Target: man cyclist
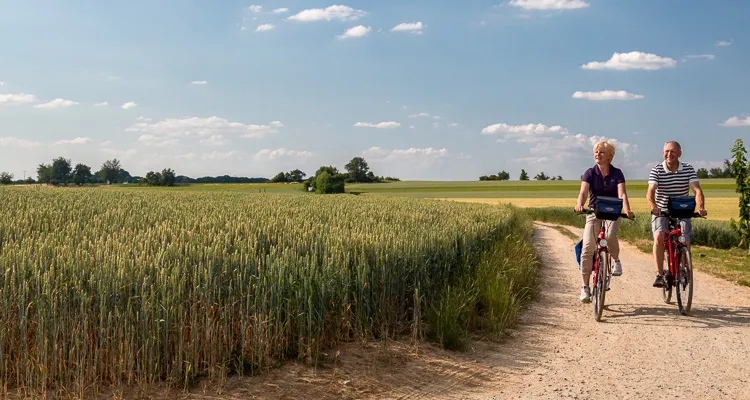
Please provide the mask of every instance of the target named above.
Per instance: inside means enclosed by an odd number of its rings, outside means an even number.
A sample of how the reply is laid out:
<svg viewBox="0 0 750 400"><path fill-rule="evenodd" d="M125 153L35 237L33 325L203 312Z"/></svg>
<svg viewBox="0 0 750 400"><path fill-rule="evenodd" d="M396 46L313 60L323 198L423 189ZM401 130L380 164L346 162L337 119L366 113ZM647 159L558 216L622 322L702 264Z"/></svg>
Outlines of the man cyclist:
<svg viewBox="0 0 750 400"><path fill-rule="evenodd" d="M663 276L664 248L663 244L666 238L668 230L668 218L660 215L662 211L667 212L668 196L685 196L689 194L689 188L692 187L695 194L698 213L702 216L707 215L704 205L704 196L697 177L695 170L690 164L678 161L682 154L680 143L676 141L667 141L663 148L663 162L654 166L650 171L648 181L647 200L651 208L652 219L653 247L653 253L657 271L656 279L653 284L654 287L663 287L665 282ZM692 229L691 219L678 219L682 232L686 239L686 245L690 245Z"/></svg>

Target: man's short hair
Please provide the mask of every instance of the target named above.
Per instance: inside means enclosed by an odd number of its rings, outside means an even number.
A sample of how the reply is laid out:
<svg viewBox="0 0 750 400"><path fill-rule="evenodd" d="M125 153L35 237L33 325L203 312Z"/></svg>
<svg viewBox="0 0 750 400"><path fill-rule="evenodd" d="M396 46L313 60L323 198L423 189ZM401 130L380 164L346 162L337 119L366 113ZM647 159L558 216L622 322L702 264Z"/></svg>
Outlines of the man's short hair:
<svg viewBox="0 0 750 400"><path fill-rule="evenodd" d="M678 151L681 151L681 147L680 143L674 140L671 140L667 142L666 141L665 146L671 144L675 145L677 147Z"/></svg>

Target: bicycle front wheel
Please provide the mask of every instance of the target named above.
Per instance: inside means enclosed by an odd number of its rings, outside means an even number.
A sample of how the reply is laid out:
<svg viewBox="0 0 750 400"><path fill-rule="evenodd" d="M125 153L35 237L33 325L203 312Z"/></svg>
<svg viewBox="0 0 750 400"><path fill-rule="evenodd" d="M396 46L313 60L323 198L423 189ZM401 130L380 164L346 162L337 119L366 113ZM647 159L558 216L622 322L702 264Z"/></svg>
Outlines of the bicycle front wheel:
<svg viewBox="0 0 750 400"><path fill-rule="evenodd" d="M671 281L669 278L669 271L670 257L669 253L667 249L665 249L664 254L664 262L667 266L667 268L663 269L664 283L662 290L663 299L664 303L669 304L671 303L672 294Z"/></svg>
<svg viewBox="0 0 750 400"><path fill-rule="evenodd" d="M598 260L599 263L593 287L593 294L592 292L595 321L600 321L602 316L608 284L609 254L605 251L599 251Z"/></svg>
<svg viewBox="0 0 750 400"><path fill-rule="evenodd" d="M675 286L678 305L679 310L683 315L687 315L691 309L694 283L693 274L692 256L690 251L686 246L680 250L680 256L678 272L678 276L675 281Z"/></svg>

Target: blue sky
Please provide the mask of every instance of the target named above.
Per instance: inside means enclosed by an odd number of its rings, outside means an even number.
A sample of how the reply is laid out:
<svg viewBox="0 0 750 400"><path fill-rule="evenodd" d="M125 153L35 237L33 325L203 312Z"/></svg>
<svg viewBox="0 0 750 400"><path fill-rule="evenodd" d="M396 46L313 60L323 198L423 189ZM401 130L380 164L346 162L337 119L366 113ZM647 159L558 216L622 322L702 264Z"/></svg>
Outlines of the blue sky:
<svg viewBox="0 0 750 400"><path fill-rule="evenodd" d="M165 168L194 177L209 175L267 176L297 168L311 175L321 164L342 167L353 157L364 156L374 173L412 180L471 180L506 169L515 180L522 169L575 179L593 163L591 145L602 138L614 140L618 151L613 164L624 169L627 178L644 179L650 166L661 160L662 143L673 138L683 143L683 160L707 169L722 164L736 138L750 139L750 23L750 2L705 0L481 0L447 1L399 0L331 2L301 0L209 1L129 1L0 1L0 171L35 177L37 165L61 155L97 168L107 159L117 158L133 176Z"/></svg>

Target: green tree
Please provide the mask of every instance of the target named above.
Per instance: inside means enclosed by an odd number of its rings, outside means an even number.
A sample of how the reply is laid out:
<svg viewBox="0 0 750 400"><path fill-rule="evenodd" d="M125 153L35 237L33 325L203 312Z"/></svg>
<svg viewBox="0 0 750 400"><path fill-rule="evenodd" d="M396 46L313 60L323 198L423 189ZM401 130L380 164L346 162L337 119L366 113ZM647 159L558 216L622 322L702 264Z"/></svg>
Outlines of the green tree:
<svg viewBox="0 0 750 400"><path fill-rule="evenodd" d="M736 222L732 217L730 221L730 227L740 238L739 246L747 245L750 240L750 167L745 156L746 152L742 139L737 139L731 150L733 155L733 160L731 167L736 184L736 191L739 195L739 218Z"/></svg>
<svg viewBox="0 0 750 400"><path fill-rule="evenodd" d="M563 180L562 176L560 175L558 175L557 180L559 181Z"/></svg>
<svg viewBox="0 0 750 400"><path fill-rule="evenodd" d="M160 173L152 171L149 171L146 175L144 179L145 183L151 186L157 186L161 185L162 181L162 177Z"/></svg>
<svg viewBox="0 0 750 400"><path fill-rule="evenodd" d="M160 182L162 186L174 186L175 182L176 176L175 172L171 169L167 168L162 170L161 175L161 182Z"/></svg>
<svg viewBox="0 0 750 400"><path fill-rule="evenodd" d="M287 182L287 174L283 172L279 172L278 174L273 177L270 181L270 182L275 183L283 183Z"/></svg>
<svg viewBox="0 0 750 400"><path fill-rule="evenodd" d="M537 174L534 179L539 180L547 180L550 178L543 173L545 172L540 172L542 173Z"/></svg>
<svg viewBox="0 0 750 400"><path fill-rule="evenodd" d="M306 175L304 172L298 169L296 169L289 172L287 177L289 182L302 182L304 179Z"/></svg>
<svg viewBox="0 0 750 400"><path fill-rule="evenodd" d="M71 173L72 171L71 160L63 157L59 157L54 159L51 166L52 170L52 184L64 184L71 180Z"/></svg>
<svg viewBox="0 0 750 400"><path fill-rule="evenodd" d="M0 175L0 184L7 185L12 183L13 181L13 174L6 172L1 172Z"/></svg>
<svg viewBox="0 0 750 400"><path fill-rule="evenodd" d="M700 179L708 179L709 177L709 173L707 169L705 168L699 168L696 172L697 178Z"/></svg>
<svg viewBox="0 0 750 400"><path fill-rule="evenodd" d="M101 167L97 174L104 182L113 183L118 182L118 178L122 171L122 167L120 161L116 159L112 159L104 162Z"/></svg>
<svg viewBox="0 0 750 400"><path fill-rule="evenodd" d="M345 181L346 177L342 174L332 175L327 172L328 171L324 171L316 177L315 183L315 193L322 194L345 193Z"/></svg>
<svg viewBox="0 0 750 400"><path fill-rule="evenodd" d="M81 185L90 182L92 177L91 168L83 163L77 163L73 171L73 182L78 185Z"/></svg>
<svg viewBox="0 0 750 400"><path fill-rule="evenodd" d="M521 172L519 179L520 180L529 180L529 176L528 175L524 169L522 169Z"/></svg>
<svg viewBox="0 0 750 400"><path fill-rule="evenodd" d="M349 180L352 182L368 182L367 178L367 174L369 170L369 167L366 161L361 157L354 157L351 161L344 166L349 176Z"/></svg>
<svg viewBox="0 0 750 400"><path fill-rule="evenodd" d="M52 180L53 176L52 171L52 165L42 163L38 165L37 172L37 179L39 183L50 184Z"/></svg>
<svg viewBox="0 0 750 400"><path fill-rule="evenodd" d="M498 180L509 180L510 178L510 174L507 172L503 170L504 171L499 172L497 175Z"/></svg>

